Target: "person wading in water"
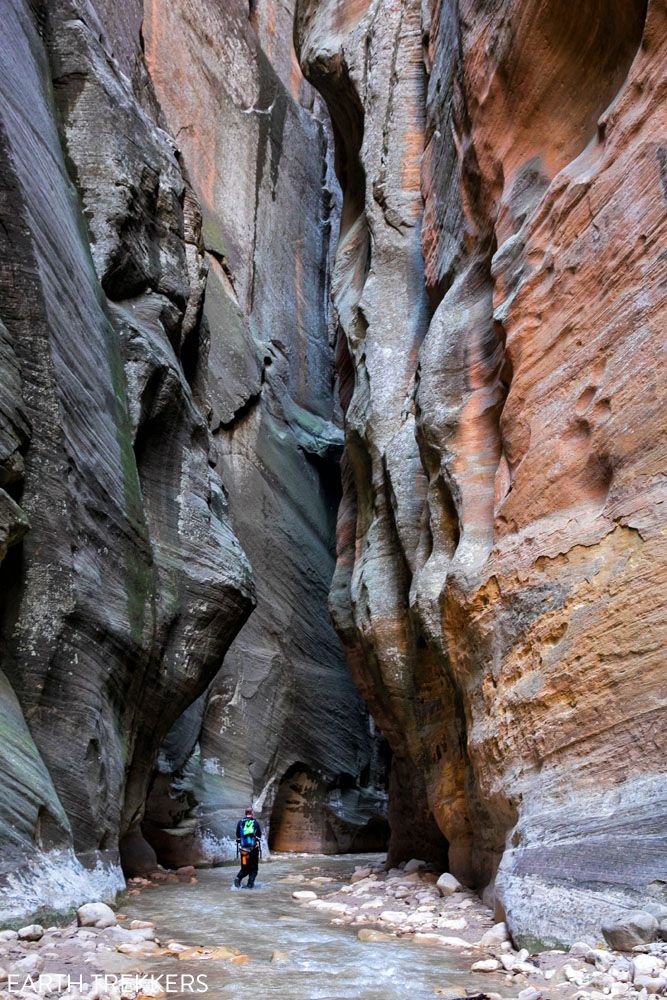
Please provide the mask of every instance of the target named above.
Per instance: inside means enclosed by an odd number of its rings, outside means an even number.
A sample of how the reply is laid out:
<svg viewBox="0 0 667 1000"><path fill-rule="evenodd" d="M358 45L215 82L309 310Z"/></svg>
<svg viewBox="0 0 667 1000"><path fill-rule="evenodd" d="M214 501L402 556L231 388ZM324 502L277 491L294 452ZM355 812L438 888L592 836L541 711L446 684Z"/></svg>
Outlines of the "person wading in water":
<svg viewBox="0 0 667 1000"><path fill-rule="evenodd" d="M253 817L253 808L246 808L245 817L238 822L236 832L237 849L241 856L241 867L234 881L234 887L239 888L244 878L248 877L248 888L253 889L258 870L260 851L260 842L262 834L260 823Z"/></svg>

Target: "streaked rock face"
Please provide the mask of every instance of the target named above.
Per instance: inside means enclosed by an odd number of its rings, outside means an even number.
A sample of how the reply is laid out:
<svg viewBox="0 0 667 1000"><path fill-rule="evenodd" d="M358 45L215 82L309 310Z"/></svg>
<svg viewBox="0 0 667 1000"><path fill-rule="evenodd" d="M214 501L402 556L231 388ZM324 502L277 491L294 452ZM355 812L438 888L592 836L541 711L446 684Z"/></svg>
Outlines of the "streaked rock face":
<svg viewBox="0 0 667 1000"><path fill-rule="evenodd" d="M112 40L90 5L56 3L37 17L18 0L6 10L3 59L2 160L2 445L4 542L15 543L2 565L3 681L3 750L9 775L0 794L4 884L2 910L37 905L41 888L46 903L71 905L86 892L86 878L70 851L98 872L87 890L98 894L109 864L105 889L116 889L118 839L140 819L157 747L183 709L206 687L254 601L249 564L230 527L220 480L209 462L211 447L196 380L205 360L200 320L205 270L200 244L200 220L168 137L145 110L112 56ZM29 866L36 852L61 851L46 867L71 885L71 899Z"/></svg>
<svg viewBox="0 0 667 1000"><path fill-rule="evenodd" d="M209 268L204 312L210 339L207 375L210 422L221 472L228 491L230 520L252 563L257 589L257 609L225 658L224 665L187 727L181 724L166 746L152 804L150 838L184 862L189 851L209 859L226 853L242 804L253 801L267 831L281 783L295 771L308 774L323 821L315 833L304 815L287 829L279 802L272 836L282 849L349 849L351 844L382 848L381 820L386 803L366 710L349 674L326 607L333 569L342 435L334 401L333 351L329 341L329 265L331 240L337 229L338 193L328 155L330 143L321 102L300 73L291 41L292 6L270 3L255 5L249 20L247 3L154 0L146 9L143 31L146 63L163 112L202 207L205 258ZM174 804L170 774L185 791Z"/></svg>
<svg viewBox="0 0 667 1000"><path fill-rule="evenodd" d="M253 127L233 158L238 181L253 177L245 197L228 176L225 200L209 199L201 162L185 158L158 101L143 57L151 24L140 2L11 0L3 14L0 123L0 572L1 663L0 917L15 916L45 903L56 908L111 894L121 885L119 845L126 871L155 866L156 855L140 829L161 743L160 770L200 761L211 811L238 810L263 789L268 809L283 772L298 760L312 769L327 791L346 775L370 774L372 746L365 709L349 678L326 613L336 498L335 458L341 442L334 420L325 297L329 242L324 131L291 97L284 100L286 140L303 155L295 174L279 170L278 121L237 110ZM254 562L261 616L253 634L215 680L228 647L257 601L249 560L237 539L244 533ZM250 98L267 85L285 94L256 40L246 78ZM192 43L203 61L217 58L221 37L208 35L204 21ZM360 826L385 803L371 792L361 793L367 814L348 813ZM236 208L253 206L255 193L265 207L254 238L254 215ZM228 170L213 149L204 169ZM155 847L168 862L169 844L155 838ZM224 118L207 83L213 117ZM219 238L234 249L228 266ZM224 727L235 713L234 730L225 740ZM298 235L285 215L299 216ZM218 781L226 767L237 780ZM263 535L250 532L259 518Z"/></svg>
<svg viewBox="0 0 667 1000"><path fill-rule="evenodd" d="M395 772L392 810L404 831L415 816L414 794L435 820L453 872L469 884L489 885L517 938L561 941L599 937L601 920L616 906L637 906L665 881L666 816L659 792L665 747L663 662L664 622L655 595L665 583L664 491L664 265L665 11L658 2L553 4L536 0L476 3L302 1L297 12L300 65L328 102L333 119L344 204L334 279L342 401L346 411L345 493L338 520L338 561L332 596L333 612L353 670L405 773ZM394 858L415 853L392 829Z"/></svg>

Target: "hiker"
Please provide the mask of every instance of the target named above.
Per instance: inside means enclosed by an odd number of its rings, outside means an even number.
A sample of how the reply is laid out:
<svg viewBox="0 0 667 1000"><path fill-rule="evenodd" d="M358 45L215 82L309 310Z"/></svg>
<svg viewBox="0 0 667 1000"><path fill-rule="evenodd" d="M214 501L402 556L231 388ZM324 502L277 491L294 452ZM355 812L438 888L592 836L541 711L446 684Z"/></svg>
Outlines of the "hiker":
<svg viewBox="0 0 667 1000"><path fill-rule="evenodd" d="M238 821L236 832L237 850L241 856L241 868L234 880L234 887L239 888L244 878L248 877L248 888L253 889L257 874L260 852L260 844L262 832L259 822L253 817L253 809L249 807L245 811L245 818Z"/></svg>

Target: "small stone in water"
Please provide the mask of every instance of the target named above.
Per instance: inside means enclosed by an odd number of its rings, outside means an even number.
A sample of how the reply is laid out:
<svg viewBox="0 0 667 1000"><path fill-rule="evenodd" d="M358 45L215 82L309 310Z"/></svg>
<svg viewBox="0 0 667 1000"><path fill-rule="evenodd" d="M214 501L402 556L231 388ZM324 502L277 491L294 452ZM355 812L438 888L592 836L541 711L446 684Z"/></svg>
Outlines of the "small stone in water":
<svg viewBox="0 0 667 1000"><path fill-rule="evenodd" d="M390 935L378 930L371 928L363 928L358 931L357 936L360 941L374 942L390 940Z"/></svg>
<svg viewBox="0 0 667 1000"><path fill-rule="evenodd" d="M371 875L371 868L357 868L351 877L350 882L353 884L363 880L367 878Z"/></svg>

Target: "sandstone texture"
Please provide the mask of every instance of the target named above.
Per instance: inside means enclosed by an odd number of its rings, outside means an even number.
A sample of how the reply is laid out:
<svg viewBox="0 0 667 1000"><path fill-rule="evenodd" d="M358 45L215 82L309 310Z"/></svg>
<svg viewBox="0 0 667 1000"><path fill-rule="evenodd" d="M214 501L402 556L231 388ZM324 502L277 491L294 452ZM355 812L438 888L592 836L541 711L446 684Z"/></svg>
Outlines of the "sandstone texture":
<svg viewBox="0 0 667 1000"><path fill-rule="evenodd" d="M355 678L393 750L390 860L412 857L418 829L424 858L446 857L451 872L465 884L484 887L516 941L543 945L600 939L602 922L663 897L666 871L664 648L666 422L664 352L665 125L667 16L662 2L577 3L511 0L488 4L432 0L304 0L297 7L296 36L302 71L326 99L333 121L343 204L333 286L341 399L346 415L346 440L332 611Z"/></svg>
<svg viewBox="0 0 667 1000"><path fill-rule="evenodd" d="M1 288L3 549L12 544L2 564L3 784L0 793L2 915L21 907L72 905L93 891L111 893L122 883L117 866L119 839L141 816L157 747L185 707L206 688L254 601L249 563L230 527L221 481L210 461L212 447L196 380L206 357L201 314L205 273L198 212L170 139L151 114L148 83L135 89L115 58L104 9L73 1L34 7L12 0L3 14L2 67L0 281ZM142 64L138 34L124 55L128 69ZM41 854L41 874L32 863Z"/></svg>
<svg viewBox="0 0 667 1000"><path fill-rule="evenodd" d="M280 850L382 850L386 841L384 773L381 742L349 673L326 606L334 565L335 523L340 491L339 461L343 444L330 338L329 267L340 205L332 164L332 143L322 103L301 75L292 43L293 3L256 4L249 20L247 3L210 0L155 0L146 6L143 30L146 64L168 126L201 206L203 247L208 270L204 314L209 343L207 371L209 418L218 465L226 486L230 521L253 565L258 608L229 651L206 696L179 725L165 746L145 828L150 840L171 864L228 856L241 805L252 802L273 847Z"/></svg>
<svg viewBox="0 0 667 1000"><path fill-rule="evenodd" d="M290 43L276 51L275 71L257 38L272 36L261 18L253 27L246 8L220 10L220 4L143 4L138 0L8 0L0 45L0 484L0 919L112 897L123 883L118 853L127 872L210 857L196 837L200 802L219 820L210 826L215 852L249 798L270 809L284 772L297 763L314 778L333 818L332 849L350 845L376 816L375 840L384 837L381 753L326 614L342 438L336 422L326 286L336 203L328 184L327 134L314 109L298 103L305 89ZM162 69L202 113L194 146L187 143L161 80L159 53L170 60ZM259 598L258 625L223 667L223 657ZM180 31L163 52L157 25ZM172 801L174 775L187 792ZM178 837L160 836L163 827L178 827ZM225 140L210 145L209 125ZM293 151L280 167L282 142Z"/></svg>

